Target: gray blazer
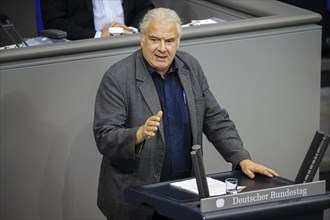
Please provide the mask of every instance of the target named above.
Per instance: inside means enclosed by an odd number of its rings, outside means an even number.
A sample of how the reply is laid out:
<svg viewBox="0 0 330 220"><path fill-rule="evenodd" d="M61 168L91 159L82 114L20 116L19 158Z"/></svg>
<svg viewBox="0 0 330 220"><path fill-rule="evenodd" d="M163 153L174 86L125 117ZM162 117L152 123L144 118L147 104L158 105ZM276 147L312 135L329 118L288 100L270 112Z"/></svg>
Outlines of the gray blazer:
<svg viewBox="0 0 330 220"><path fill-rule="evenodd" d="M99 151L103 156L99 181L98 196L98 205L103 214L111 219L146 219L148 215L152 215L153 211L150 207L144 206L134 207L124 201L124 190L128 187L155 183L159 182L163 163L165 146L164 141L164 131L162 123L156 136L147 140L136 149L135 144L135 137L138 127L144 124L147 118L161 110L160 102L152 79L145 66L141 50L138 50L133 54L113 65L104 75L98 90L95 103L95 115L93 129L96 142ZM202 145L202 134L204 133L208 139L222 155L226 161L231 162L235 169L241 160L250 158L249 153L243 149L243 144L233 123L229 118L227 111L221 108L210 90L204 74L198 61L186 52L178 51L175 58L179 66L178 75L186 94L190 117L193 145L197 144Z"/></svg>

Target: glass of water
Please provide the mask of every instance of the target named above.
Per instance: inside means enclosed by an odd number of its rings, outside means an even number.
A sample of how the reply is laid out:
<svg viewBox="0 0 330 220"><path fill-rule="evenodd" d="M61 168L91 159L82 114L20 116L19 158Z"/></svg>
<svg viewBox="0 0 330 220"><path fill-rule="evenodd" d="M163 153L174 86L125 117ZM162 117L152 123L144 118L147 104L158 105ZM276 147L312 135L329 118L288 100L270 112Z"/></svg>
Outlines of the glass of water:
<svg viewBox="0 0 330 220"><path fill-rule="evenodd" d="M237 194L238 190L237 192L238 183L238 179L234 178L227 178L226 180L225 178L226 189L226 193L229 194Z"/></svg>

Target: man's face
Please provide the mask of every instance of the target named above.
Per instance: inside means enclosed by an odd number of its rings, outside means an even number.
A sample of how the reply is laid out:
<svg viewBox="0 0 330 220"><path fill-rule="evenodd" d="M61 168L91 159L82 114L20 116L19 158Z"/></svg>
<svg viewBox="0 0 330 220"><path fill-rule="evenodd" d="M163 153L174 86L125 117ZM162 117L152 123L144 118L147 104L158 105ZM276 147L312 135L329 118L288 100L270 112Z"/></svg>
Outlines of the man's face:
<svg viewBox="0 0 330 220"><path fill-rule="evenodd" d="M170 22L165 20L153 19L150 23L145 33L141 33L140 39L140 43L142 48L142 52L144 57L150 65L162 75L164 76L169 68L175 56L177 49L179 46L179 38L175 22Z"/></svg>

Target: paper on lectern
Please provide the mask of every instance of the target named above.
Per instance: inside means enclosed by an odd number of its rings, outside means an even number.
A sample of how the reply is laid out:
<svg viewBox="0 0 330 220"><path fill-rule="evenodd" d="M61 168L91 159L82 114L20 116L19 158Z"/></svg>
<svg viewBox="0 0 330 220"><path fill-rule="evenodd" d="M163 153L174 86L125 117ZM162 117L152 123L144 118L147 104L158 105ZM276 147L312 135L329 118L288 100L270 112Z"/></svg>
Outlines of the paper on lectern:
<svg viewBox="0 0 330 220"><path fill-rule="evenodd" d="M210 196L225 195L226 193L226 187L225 183L219 180L209 177L207 177L207 181L209 190ZM191 179L175 182L170 183L171 186L193 193L198 195L198 189L195 177ZM243 190L246 187L244 186L238 186L238 190L239 192Z"/></svg>

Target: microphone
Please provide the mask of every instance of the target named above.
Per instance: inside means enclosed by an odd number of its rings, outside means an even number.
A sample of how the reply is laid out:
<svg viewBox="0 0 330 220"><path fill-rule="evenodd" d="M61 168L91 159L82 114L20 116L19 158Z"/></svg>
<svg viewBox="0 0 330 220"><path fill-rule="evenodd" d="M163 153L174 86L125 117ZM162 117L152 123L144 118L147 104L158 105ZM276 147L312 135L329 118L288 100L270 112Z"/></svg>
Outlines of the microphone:
<svg viewBox="0 0 330 220"><path fill-rule="evenodd" d="M193 169L195 176L199 194L200 199L201 198L207 198L210 196L209 191L206 175L203 161L202 154L201 146L199 145L196 145L192 146L192 151L190 152L192 161Z"/></svg>

